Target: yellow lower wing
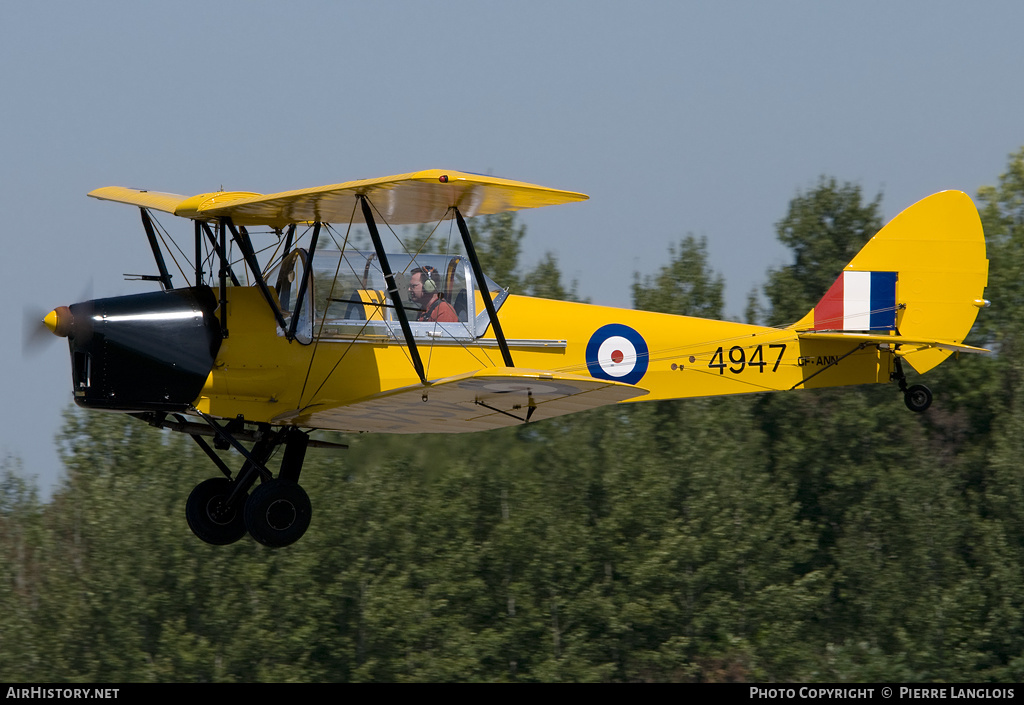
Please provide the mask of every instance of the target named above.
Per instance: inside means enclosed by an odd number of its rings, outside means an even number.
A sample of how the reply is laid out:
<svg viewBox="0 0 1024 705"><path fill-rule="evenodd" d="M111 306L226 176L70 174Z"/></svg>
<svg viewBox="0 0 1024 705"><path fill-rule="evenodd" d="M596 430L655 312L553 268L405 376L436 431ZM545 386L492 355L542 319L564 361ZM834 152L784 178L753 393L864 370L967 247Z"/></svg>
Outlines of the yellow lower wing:
<svg viewBox="0 0 1024 705"><path fill-rule="evenodd" d="M351 404L329 408L317 406L279 415L272 422L341 431L372 431L394 433L460 433L506 427L550 418L615 403L647 394L647 390L630 385L563 373L509 368L491 368L431 382L425 385L419 384L381 393Z"/></svg>

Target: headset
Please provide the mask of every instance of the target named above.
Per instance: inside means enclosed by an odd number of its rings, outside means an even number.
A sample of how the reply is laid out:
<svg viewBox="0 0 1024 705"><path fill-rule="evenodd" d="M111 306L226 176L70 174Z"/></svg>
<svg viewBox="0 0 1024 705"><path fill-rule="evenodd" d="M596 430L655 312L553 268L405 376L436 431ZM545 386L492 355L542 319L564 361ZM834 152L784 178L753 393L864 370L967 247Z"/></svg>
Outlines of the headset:
<svg viewBox="0 0 1024 705"><path fill-rule="evenodd" d="M440 275L434 266L424 265L416 269L411 272L412 274L419 273L423 275L422 287L424 292L429 293L437 293L439 288L438 282Z"/></svg>

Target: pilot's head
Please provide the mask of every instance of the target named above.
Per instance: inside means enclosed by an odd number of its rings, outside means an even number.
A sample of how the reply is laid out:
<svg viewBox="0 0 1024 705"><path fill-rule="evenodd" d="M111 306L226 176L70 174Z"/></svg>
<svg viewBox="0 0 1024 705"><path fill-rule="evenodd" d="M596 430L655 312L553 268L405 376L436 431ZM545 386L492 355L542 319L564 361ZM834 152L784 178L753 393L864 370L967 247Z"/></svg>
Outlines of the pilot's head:
<svg viewBox="0 0 1024 705"><path fill-rule="evenodd" d="M414 269L410 272L408 288L410 300L422 306L426 306L441 289L440 276L436 269L428 266Z"/></svg>

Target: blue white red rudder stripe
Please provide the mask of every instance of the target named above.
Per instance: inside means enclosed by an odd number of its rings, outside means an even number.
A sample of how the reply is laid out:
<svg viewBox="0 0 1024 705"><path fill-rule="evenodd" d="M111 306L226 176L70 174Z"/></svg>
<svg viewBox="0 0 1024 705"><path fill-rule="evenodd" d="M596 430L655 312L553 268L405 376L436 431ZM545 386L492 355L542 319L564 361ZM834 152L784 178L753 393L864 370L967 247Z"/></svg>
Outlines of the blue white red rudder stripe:
<svg viewBox="0 0 1024 705"><path fill-rule="evenodd" d="M896 292L897 272L855 271L844 271L814 309L814 330L866 331L871 330L894 330L896 326Z"/></svg>

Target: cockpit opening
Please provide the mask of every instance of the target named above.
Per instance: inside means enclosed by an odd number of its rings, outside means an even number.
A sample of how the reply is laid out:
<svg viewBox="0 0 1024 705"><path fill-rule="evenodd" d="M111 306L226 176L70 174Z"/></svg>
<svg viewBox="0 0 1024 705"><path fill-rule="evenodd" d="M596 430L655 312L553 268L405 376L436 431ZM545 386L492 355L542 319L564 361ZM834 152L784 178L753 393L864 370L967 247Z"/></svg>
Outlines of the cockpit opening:
<svg viewBox="0 0 1024 705"><path fill-rule="evenodd" d="M312 261L312 269L299 312L294 311L309 254L302 249L293 252L269 274L268 282L273 283L287 323L297 314L296 338L307 344L315 337L326 339L401 339L402 332L392 299L386 289L384 275L375 253L360 251L316 251ZM472 340L483 335L490 322L467 258L461 255L428 255L388 254L388 261L395 276L395 283L415 338L436 342ZM498 309L508 293L485 276L485 285Z"/></svg>

